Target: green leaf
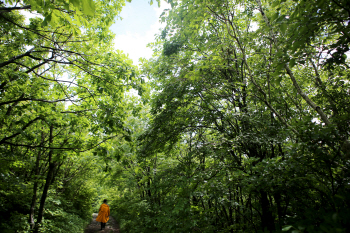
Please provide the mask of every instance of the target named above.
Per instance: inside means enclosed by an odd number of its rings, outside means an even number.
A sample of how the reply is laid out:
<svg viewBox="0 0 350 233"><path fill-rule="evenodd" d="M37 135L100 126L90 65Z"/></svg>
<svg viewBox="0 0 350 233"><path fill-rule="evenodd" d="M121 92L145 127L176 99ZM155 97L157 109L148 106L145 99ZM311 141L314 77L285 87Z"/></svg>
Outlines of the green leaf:
<svg viewBox="0 0 350 233"><path fill-rule="evenodd" d="M93 16L95 13L95 5L93 1L94 0L83 0L82 3L83 13L87 15Z"/></svg>
<svg viewBox="0 0 350 233"><path fill-rule="evenodd" d="M296 62L296 59L294 58L290 60L289 65L291 69L294 65L295 67Z"/></svg>
<svg viewBox="0 0 350 233"><path fill-rule="evenodd" d="M80 27L82 25L80 19L81 17L76 14L75 13L74 18L76 22L78 27Z"/></svg>
<svg viewBox="0 0 350 233"><path fill-rule="evenodd" d="M292 46L292 50L293 52L297 50L300 46L301 45L304 43L300 41L295 41Z"/></svg>
<svg viewBox="0 0 350 233"><path fill-rule="evenodd" d="M57 16L58 11L57 10L53 10L51 14L51 20L50 24L53 26L55 26L58 22L59 18L57 17L58 15Z"/></svg>
<svg viewBox="0 0 350 233"><path fill-rule="evenodd" d="M274 8L279 5L280 5L280 2L278 1L274 1L272 5L272 8Z"/></svg>
<svg viewBox="0 0 350 233"><path fill-rule="evenodd" d="M77 8L79 8L81 3L79 0L70 0L70 4L71 2L73 6ZM85 0L82 1L84 2Z"/></svg>
<svg viewBox="0 0 350 233"><path fill-rule="evenodd" d="M276 19L278 18L279 14L279 12L276 12L271 18L271 22L272 22Z"/></svg>
<svg viewBox="0 0 350 233"><path fill-rule="evenodd" d="M286 225L288 226L284 226L282 229L282 231L288 231L289 230L294 226L290 225Z"/></svg>
<svg viewBox="0 0 350 233"><path fill-rule="evenodd" d="M51 21L52 17L52 12L48 15L47 15L42 23L42 27L43 25L44 27L48 25Z"/></svg>
<svg viewBox="0 0 350 233"><path fill-rule="evenodd" d="M281 30L284 34L286 32L288 25L286 23L282 23L280 27Z"/></svg>
<svg viewBox="0 0 350 233"><path fill-rule="evenodd" d="M276 79L276 83L279 84L280 84L280 83L282 80L282 76L280 76Z"/></svg>
<svg viewBox="0 0 350 233"><path fill-rule="evenodd" d="M277 66L275 72L277 72L283 69L285 65L286 64L282 63L278 65Z"/></svg>

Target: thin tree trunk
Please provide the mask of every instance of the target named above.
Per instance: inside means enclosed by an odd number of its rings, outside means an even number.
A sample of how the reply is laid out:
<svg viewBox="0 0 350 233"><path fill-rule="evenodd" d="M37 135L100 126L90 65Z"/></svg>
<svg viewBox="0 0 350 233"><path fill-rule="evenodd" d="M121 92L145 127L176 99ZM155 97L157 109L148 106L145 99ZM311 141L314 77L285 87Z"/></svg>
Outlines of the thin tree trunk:
<svg viewBox="0 0 350 233"><path fill-rule="evenodd" d="M34 179L33 194L30 209L29 222L31 230L32 229L34 229L35 225L34 219L35 213L35 208L37 195L38 183L39 168L42 151L40 149L37 155L34 171L34 175L35 177ZM41 145L43 145L44 139L44 134L42 131L41 136Z"/></svg>
<svg viewBox="0 0 350 233"><path fill-rule="evenodd" d="M311 100L305 92L303 92L296 79L288 64L289 63L285 63L284 67L298 93L306 102L309 106L313 108L319 115L322 120L326 125L330 125L331 123L327 116L319 106ZM273 31L272 31L270 23L266 15L263 10L262 5L260 0L256 0L257 3L259 7L260 12L264 20L269 27L270 29L270 36L271 36L277 50L278 51L279 50L276 37Z"/></svg>
<svg viewBox="0 0 350 233"><path fill-rule="evenodd" d="M273 232L275 229L274 221L271 210L270 209L269 201L267 195L268 194L264 191L260 191L261 196L260 199L262 211L261 220L262 228L263 230L267 229L269 232Z"/></svg>
<svg viewBox="0 0 350 233"><path fill-rule="evenodd" d="M276 193L274 196L274 197L277 207L278 218L278 222L279 226L278 225L279 230L281 229L283 222L282 208L281 205L281 195L280 193Z"/></svg>
<svg viewBox="0 0 350 233"><path fill-rule="evenodd" d="M39 228L42 222L43 215L44 213L44 209L45 203L50 185L54 174L55 166L56 168L56 163L52 161L53 150L51 149L49 152L49 159L48 157L49 163L49 167L48 169L46 181L44 187L40 201L40 206L39 208L37 222L35 226L34 233L38 233ZM50 148L52 146L53 138L53 127L51 124L50 129L50 133L49 144Z"/></svg>

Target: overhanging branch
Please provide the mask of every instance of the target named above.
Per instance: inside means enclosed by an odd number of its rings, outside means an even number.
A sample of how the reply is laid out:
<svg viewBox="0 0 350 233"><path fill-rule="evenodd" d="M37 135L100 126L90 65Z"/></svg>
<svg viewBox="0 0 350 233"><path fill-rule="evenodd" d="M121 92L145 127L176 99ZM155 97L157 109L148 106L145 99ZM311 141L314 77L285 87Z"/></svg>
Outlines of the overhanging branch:
<svg viewBox="0 0 350 233"><path fill-rule="evenodd" d="M31 9L31 5L24 5L26 6L18 7L0 7L0 14L7 13L5 12L10 12L14 10L22 10Z"/></svg>

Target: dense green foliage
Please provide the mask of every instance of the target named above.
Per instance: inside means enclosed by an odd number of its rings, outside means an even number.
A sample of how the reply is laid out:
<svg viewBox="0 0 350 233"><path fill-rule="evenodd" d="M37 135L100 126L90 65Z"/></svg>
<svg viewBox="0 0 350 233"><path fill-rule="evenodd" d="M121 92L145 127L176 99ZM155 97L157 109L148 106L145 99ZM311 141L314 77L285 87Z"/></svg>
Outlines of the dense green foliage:
<svg viewBox="0 0 350 233"><path fill-rule="evenodd" d="M149 60L143 60L139 71L126 56L111 49L112 35L108 29L124 3L120 1L89 0L83 1L70 0L44 1L38 0L8 1L0 6L1 39L0 50L0 121L0 227L2 232L80 232L104 198L110 199L111 214L120 222L122 232L294 232L348 232L350 228L350 140L350 75L348 58L350 34L350 7L346 0L181 0L168 0L172 8L164 11L161 17L166 26L153 44L154 56ZM21 10L36 12L40 17L23 17ZM131 88L137 89L142 96L124 94ZM140 77L148 77L146 84Z"/></svg>
<svg viewBox="0 0 350 233"><path fill-rule="evenodd" d="M112 204L117 210L123 232L344 232L350 229L349 166L350 101L349 84L349 62L347 58L350 30L348 22L350 9L347 1L319 0L315 1L293 0L262 1L258 0L196 0L170 1L172 8L164 12L163 17L166 27L154 45L155 57L143 65L143 71L150 79L152 91L150 117L139 117L139 127L144 128L142 134L134 133L140 140L137 150L124 156L113 170L119 193Z"/></svg>
<svg viewBox="0 0 350 233"><path fill-rule="evenodd" d="M109 28L125 1L39 1L6 1L0 5L1 42L0 49L0 119L1 123L0 140L0 232L82 232L84 225L91 220L91 214L98 194L97 185L100 181L104 166L103 161L97 156L104 155L107 147L112 140L121 137L128 137L129 131L124 127L123 120L126 116L124 109L124 92L137 84L135 77L136 71L131 62L124 54L114 51L111 46L113 36Z"/></svg>

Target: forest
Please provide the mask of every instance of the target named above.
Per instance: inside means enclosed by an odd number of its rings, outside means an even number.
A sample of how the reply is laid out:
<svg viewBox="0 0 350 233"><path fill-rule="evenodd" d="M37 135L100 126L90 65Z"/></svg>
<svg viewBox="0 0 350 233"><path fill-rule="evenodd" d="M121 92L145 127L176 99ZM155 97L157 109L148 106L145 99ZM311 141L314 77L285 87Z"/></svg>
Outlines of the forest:
<svg viewBox="0 0 350 233"><path fill-rule="evenodd" d="M125 4L124 0L1 0L0 6L0 231L4 233L34 233L45 232L82 233L103 200L108 198L112 216L118 221L122 233L162 233L181 232L222 233L245 232L250 233L271 232L310 233L318 232L341 233L350 232L350 62L349 58L350 28L350 3L343 0L166 0L171 7L164 10L159 20L165 25L152 43L153 55L151 59L141 59L141 65L134 65L129 57L112 46L115 35L109 30Z"/></svg>

